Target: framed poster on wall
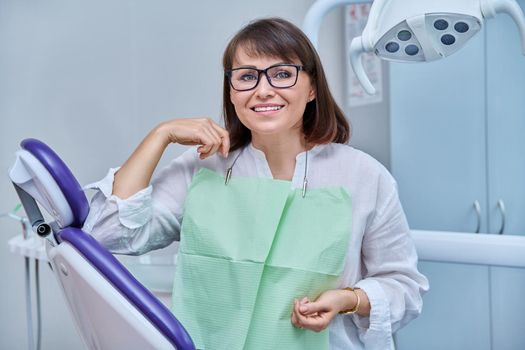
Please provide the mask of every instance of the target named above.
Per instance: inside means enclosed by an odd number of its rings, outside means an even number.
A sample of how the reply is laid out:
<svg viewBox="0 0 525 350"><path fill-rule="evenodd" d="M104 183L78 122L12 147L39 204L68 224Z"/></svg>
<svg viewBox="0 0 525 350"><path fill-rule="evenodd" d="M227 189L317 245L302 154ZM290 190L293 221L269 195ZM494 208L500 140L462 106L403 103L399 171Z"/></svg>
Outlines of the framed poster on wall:
<svg viewBox="0 0 525 350"><path fill-rule="evenodd" d="M347 101L349 107L356 107L381 102L383 98L383 79L382 62L378 57L371 53L366 53L362 55L363 63L366 72L377 92L375 95L368 95L361 86L350 64L350 59L349 52L350 44L353 38L361 34L366 24L371 4L352 4L345 7L345 32L347 75Z"/></svg>

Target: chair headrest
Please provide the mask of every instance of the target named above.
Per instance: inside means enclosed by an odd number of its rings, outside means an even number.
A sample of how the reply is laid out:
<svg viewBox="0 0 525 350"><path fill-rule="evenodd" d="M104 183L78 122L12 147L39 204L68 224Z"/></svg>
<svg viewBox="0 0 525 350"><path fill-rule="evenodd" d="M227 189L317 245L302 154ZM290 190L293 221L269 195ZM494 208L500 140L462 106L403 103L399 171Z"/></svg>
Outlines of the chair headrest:
<svg viewBox="0 0 525 350"><path fill-rule="evenodd" d="M72 214L72 221L69 226L81 228L89 212L89 203L80 185L69 169L56 153L48 146L44 143L36 139L29 138L21 141L21 147L35 157L49 173L58 186L70 207Z"/></svg>

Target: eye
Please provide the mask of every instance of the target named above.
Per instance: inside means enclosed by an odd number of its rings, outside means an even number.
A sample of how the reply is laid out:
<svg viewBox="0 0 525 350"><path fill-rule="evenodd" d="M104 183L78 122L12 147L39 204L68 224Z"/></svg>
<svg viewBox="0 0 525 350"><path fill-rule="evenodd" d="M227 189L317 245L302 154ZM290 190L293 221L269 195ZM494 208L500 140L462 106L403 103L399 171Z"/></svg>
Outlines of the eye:
<svg viewBox="0 0 525 350"><path fill-rule="evenodd" d="M251 69L236 69L232 71L232 77L231 75L232 80L240 82L250 82L257 81L259 76L259 75L258 71Z"/></svg>
<svg viewBox="0 0 525 350"><path fill-rule="evenodd" d="M238 80L243 81L253 81L258 79L258 76L252 73L247 73L240 75L238 78Z"/></svg>
<svg viewBox="0 0 525 350"><path fill-rule="evenodd" d="M273 75L274 80L275 79L286 79L291 77L292 76L291 72L285 70L281 70L277 72Z"/></svg>

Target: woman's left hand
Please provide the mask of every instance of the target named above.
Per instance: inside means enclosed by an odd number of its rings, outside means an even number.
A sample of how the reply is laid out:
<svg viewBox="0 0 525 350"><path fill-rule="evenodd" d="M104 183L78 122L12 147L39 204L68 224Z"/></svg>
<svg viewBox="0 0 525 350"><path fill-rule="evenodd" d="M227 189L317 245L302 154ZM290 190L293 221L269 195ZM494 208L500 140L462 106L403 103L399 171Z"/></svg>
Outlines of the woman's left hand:
<svg viewBox="0 0 525 350"><path fill-rule="evenodd" d="M345 296L340 289L324 291L313 303L306 297L300 300L295 299L291 320L293 325L299 328L305 328L317 332L319 332L327 328L331 321L344 308Z"/></svg>

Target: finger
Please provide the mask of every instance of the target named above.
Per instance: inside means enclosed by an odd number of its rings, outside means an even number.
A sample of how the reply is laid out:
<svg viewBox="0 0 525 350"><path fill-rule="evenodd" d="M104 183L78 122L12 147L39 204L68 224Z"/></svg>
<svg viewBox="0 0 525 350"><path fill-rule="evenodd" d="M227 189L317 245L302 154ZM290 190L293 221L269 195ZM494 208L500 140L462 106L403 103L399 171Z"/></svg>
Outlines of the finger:
<svg viewBox="0 0 525 350"><path fill-rule="evenodd" d="M310 302L308 298L309 297L303 297L302 299L298 301L298 312L304 315L304 314L301 310L302 306L308 304Z"/></svg>
<svg viewBox="0 0 525 350"><path fill-rule="evenodd" d="M328 325L332 317L328 317L328 313L323 313L325 314L321 314L309 316L305 316L299 317L298 322L305 328L312 330L316 332L319 332L325 329Z"/></svg>
<svg viewBox="0 0 525 350"><path fill-rule="evenodd" d="M298 318L296 310L296 303L294 299L294 305L292 311L291 317L291 321L294 326L298 328L301 328L300 324L298 322Z"/></svg>
<svg viewBox="0 0 525 350"><path fill-rule="evenodd" d="M293 311L292 310L291 318L291 322L295 327L299 327L298 323L297 322L297 317Z"/></svg>
<svg viewBox="0 0 525 350"><path fill-rule="evenodd" d="M303 321L305 320L305 316L300 313L299 309L300 305L300 302L297 298L294 303L294 308L293 312L295 316L295 318L297 325L301 328L305 328L305 325Z"/></svg>
<svg viewBox="0 0 525 350"><path fill-rule="evenodd" d="M214 143L213 138L206 132L204 128L197 132L197 136L201 145L201 146L197 148L198 151L200 155L201 159L204 159L206 155L211 149Z"/></svg>
<svg viewBox="0 0 525 350"><path fill-rule="evenodd" d="M207 152L204 153L205 157L207 157L213 155L218 150L221 145L221 140L219 136L214 129L210 127L211 128L206 128L204 131L212 142L209 146L211 146L210 147Z"/></svg>
<svg viewBox="0 0 525 350"><path fill-rule="evenodd" d="M308 316L302 315L297 309L295 312L295 321L301 328L308 329L314 331L316 331L322 327L322 321L318 315Z"/></svg>
<svg viewBox="0 0 525 350"><path fill-rule="evenodd" d="M225 157L227 157L230 149L230 143L229 134L226 132L221 132L220 134L219 132L220 142L219 149L220 147L220 153ZM213 130L218 131L217 128L217 127Z"/></svg>
<svg viewBox="0 0 525 350"><path fill-rule="evenodd" d="M199 157L201 160L206 158L206 154L208 150L209 152L209 148L208 144L204 143L206 144L199 146L197 149L198 154L199 152Z"/></svg>
<svg viewBox="0 0 525 350"><path fill-rule="evenodd" d="M205 152L205 157L207 157L215 153L219 148L221 146L222 140L220 133L216 130L217 125L212 119L206 118L204 121L203 128L203 132L209 136L213 141L213 143L209 149Z"/></svg>
<svg viewBox="0 0 525 350"><path fill-rule="evenodd" d="M327 328L331 320L334 316L334 313L327 312L320 314L318 313L310 315L304 315L299 312L300 305L300 301L296 301L294 305L294 322L302 328L311 330L317 332L319 332Z"/></svg>
<svg viewBox="0 0 525 350"><path fill-rule="evenodd" d="M221 150L222 154L226 157L228 155L230 147L230 139L228 131L225 129L216 124L213 124L215 131L219 134L219 138L220 136L222 142L221 146Z"/></svg>
<svg viewBox="0 0 525 350"><path fill-rule="evenodd" d="M325 312L330 311L320 302L311 302L309 303L304 303L300 305L299 311L304 315L310 315L315 314L321 312Z"/></svg>

